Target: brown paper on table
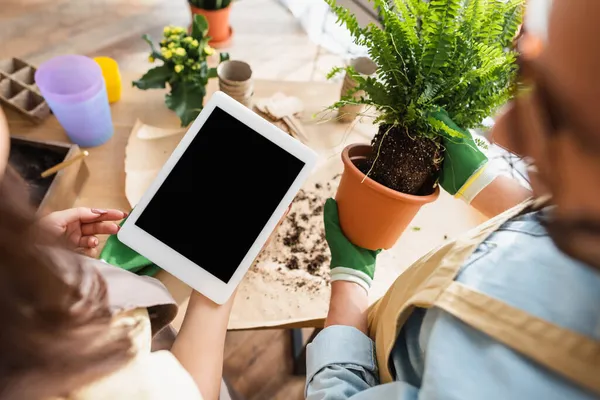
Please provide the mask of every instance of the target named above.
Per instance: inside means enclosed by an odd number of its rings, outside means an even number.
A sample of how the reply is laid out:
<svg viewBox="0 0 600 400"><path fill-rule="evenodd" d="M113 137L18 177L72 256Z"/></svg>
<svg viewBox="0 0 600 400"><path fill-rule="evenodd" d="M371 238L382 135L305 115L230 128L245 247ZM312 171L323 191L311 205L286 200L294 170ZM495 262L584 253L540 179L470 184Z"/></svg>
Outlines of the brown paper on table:
<svg viewBox="0 0 600 400"><path fill-rule="evenodd" d="M307 326L317 326L326 314L330 292L327 265L323 265L319 271L319 276L314 276L302 269L290 270L282 263L273 260L285 258L289 248L282 243L288 217L270 244L261 254L254 265L248 272L239 287L229 325L229 329L243 329L265 327L302 325ZM448 238L463 232L481 221L480 217L472 212L469 207L443 192L439 200L424 207L393 249L379 254L375 278L369 295L371 303L381 297L401 272L422 255ZM138 121L131 133L126 150L125 168L126 172L126 195L132 207L137 203L183 136L184 132L180 130L165 130L145 125ZM333 153L321 150L321 164L303 186L303 190L311 196L317 196L323 201L330 196L334 196L343 167L337 150ZM315 147L323 149L320 139L329 140L323 133L328 130L327 125L308 124L307 129ZM308 212L306 203L294 201L290 214ZM321 217L315 213L308 222L315 225L315 233L323 230ZM190 290L187 286L166 283L169 288L176 287L175 291L186 291L185 295L174 293L175 298L186 296ZM323 188L318 191L314 188L317 184ZM303 245L312 246L309 239Z"/></svg>
<svg viewBox="0 0 600 400"><path fill-rule="evenodd" d="M126 175L125 190L126 196L132 208L135 206L178 144L186 132L181 129L167 129L159 128L143 124L140 120L137 120L129 137L125 153L125 171Z"/></svg>

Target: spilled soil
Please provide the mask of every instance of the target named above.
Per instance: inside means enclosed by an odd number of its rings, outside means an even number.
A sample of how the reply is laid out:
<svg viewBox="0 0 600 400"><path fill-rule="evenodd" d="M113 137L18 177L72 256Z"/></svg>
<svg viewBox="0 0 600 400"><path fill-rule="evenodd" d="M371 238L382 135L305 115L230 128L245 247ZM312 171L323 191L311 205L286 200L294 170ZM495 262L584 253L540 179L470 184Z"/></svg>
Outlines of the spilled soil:
<svg viewBox="0 0 600 400"><path fill-rule="evenodd" d="M325 286L329 285L329 271L330 253L325 237L323 222L323 209L326 199L334 196L340 179L339 173L327 182L319 182L300 190L293 202L290 212L278 229L275 237L269 246L261 253L254 267L264 263L275 263L281 275L276 278L286 286L290 286L295 290L302 288L302 290L316 291Z"/></svg>

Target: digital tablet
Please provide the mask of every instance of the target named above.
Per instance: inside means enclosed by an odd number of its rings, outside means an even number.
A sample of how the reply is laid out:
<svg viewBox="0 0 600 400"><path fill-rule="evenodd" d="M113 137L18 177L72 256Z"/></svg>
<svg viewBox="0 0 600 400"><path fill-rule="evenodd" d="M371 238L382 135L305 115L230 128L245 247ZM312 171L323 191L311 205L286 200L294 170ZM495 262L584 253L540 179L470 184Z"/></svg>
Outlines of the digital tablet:
<svg viewBox="0 0 600 400"><path fill-rule="evenodd" d="M206 105L136 206L118 234L119 240L218 304L226 302L249 268L313 168L318 158L312 150L223 93L217 91Z"/></svg>

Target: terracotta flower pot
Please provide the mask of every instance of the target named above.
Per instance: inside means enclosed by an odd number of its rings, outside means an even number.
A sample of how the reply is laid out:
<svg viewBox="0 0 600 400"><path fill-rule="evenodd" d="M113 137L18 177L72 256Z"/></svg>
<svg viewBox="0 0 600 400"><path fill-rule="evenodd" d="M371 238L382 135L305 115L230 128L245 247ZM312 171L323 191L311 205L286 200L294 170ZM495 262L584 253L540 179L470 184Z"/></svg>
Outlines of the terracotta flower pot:
<svg viewBox="0 0 600 400"><path fill-rule="evenodd" d="M356 163L365 160L372 150L370 145L354 144L346 147L342 153L342 159L344 166L344 170L336 196L342 231L351 242L361 247L373 250L382 249L388 249L393 246L422 206L434 201L438 198L440 191L438 186L432 194L425 196L409 195L390 189L367 177L357 168Z"/></svg>
<svg viewBox="0 0 600 400"><path fill-rule="evenodd" d="M218 48L227 46L229 43L233 32L229 22L229 18L231 7L231 5L225 8L217 10L206 10L195 7L190 4L190 8L192 15L202 15L208 20L208 34L211 38L209 44L213 47Z"/></svg>

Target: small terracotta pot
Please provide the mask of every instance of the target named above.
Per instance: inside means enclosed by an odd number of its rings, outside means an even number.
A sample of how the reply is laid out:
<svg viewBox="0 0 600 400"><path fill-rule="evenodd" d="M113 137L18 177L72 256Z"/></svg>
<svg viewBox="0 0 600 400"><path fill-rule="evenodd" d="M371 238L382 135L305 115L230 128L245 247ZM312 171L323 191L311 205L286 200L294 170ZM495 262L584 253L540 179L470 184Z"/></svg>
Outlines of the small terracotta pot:
<svg viewBox="0 0 600 400"><path fill-rule="evenodd" d="M195 7L190 4L190 8L192 15L202 15L207 19L209 28L208 29L208 34L211 38L209 44L214 48L224 47L228 45L233 32L229 22L229 18L231 7L231 5L225 8L217 10L206 10Z"/></svg>
<svg viewBox="0 0 600 400"><path fill-rule="evenodd" d="M390 189L367 177L358 169L355 163L365 160L372 150L371 145L357 144L346 146L342 153L342 159L344 166L344 170L336 196L341 227L344 234L354 245L373 250L391 248L396 242L422 206L434 201L438 198L440 191L438 186L432 194L425 196L409 195Z"/></svg>
<svg viewBox="0 0 600 400"><path fill-rule="evenodd" d="M377 72L377 65L372 60L367 57L359 57L351 60L350 64L356 71L364 76L371 76ZM352 122L362 111L364 107L363 105L343 105L338 112L338 119L343 122ZM344 77L343 83L340 94L340 98L346 96L348 92L356 87L359 84L347 74ZM361 91L354 93L353 98L359 99L365 95L365 91Z"/></svg>

